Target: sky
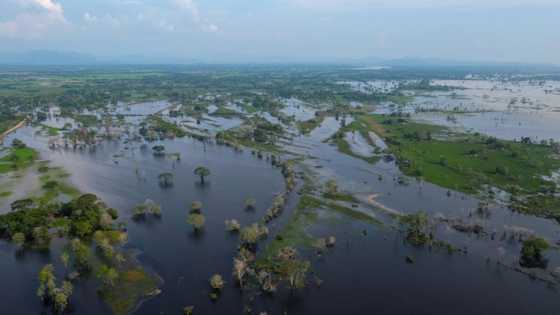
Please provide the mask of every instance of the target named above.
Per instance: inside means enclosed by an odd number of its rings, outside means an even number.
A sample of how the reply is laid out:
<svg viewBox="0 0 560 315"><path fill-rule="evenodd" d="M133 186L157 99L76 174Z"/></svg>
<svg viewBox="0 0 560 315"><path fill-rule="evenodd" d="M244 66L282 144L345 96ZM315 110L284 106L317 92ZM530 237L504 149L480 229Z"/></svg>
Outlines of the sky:
<svg viewBox="0 0 560 315"><path fill-rule="evenodd" d="M93 0L0 0L0 53L16 53L34 50L43 50L77 52L108 58L132 56L142 56L157 61L197 60L211 62L314 62L356 60L375 57L387 59L410 58L435 58L449 60L538 63L560 64L560 0Z"/></svg>

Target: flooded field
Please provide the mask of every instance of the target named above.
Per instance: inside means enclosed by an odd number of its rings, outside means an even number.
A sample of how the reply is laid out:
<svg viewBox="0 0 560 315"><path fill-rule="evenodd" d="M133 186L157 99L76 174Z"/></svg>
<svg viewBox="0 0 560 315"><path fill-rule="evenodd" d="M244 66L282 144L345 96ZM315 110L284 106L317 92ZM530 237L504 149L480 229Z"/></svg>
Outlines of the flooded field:
<svg viewBox="0 0 560 315"><path fill-rule="evenodd" d="M100 120L111 116L112 122L91 128L108 137L91 145L70 142L70 138L47 133L49 127L65 133L64 126L78 121L52 114L40 125L27 125L6 137L5 145L17 138L39 153L40 160L67 173L66 183L80 192L95 194L117 213L129 237L123 250L131 252L142 268L159 279L158 291L139 300L129 314L178 314L192 304L196 314L224 314L228 313L307 314L376 313L385 314L470 314L474 313L551 314L560 307L557 290L560 262L556 243L560 238L557 220L511 211L508 192L496 189L492 202L480 196L446 188L405 174L390 151L393 145L381 130L362 130L360 115L321 113L317 107L295 98L278 100L282 107L267 111L248 107L246 103L210 106L199 116L176 114L187 109L170 101L119 103L107 110L86 112ZM410 102L400 105L384 102L376 105L375 113L410 113L413 120L509 140L531 137L534 141L560 139L556 107L560 102L559 86L549 82L523 82L435 81L431 84L454 88L445 92L409 91ZM294 289L283 283L272 294L251 286L241 288L232 269L236 255L243 247L238 234L227 232L225 221L234 219L244 228L267 217L277 196L285 198L284 211L266 223L269 237L256 245L257 263L266 258L268 249L289 242L311 264L304 288ZM59 258L66 248L64 239L54 239L49 250L20 249L10 241L0 241L0 262L4 277L0 292L10 302L0 305L0 313L23 314L52 312L36 296L38 271L47 263L54 264L60 278L64 267ZM92 277L77 279L67 312L73 314L106 314L112 311L99 294L99 280ZM39 195L44 186L38 169L33 168L1 177L4 187L14 187L15 193L0 200L1 213L10 213L10 204L29 195ZM546 251L546 267L537 269L518 267L523 241L536 236L548 240L553 249ZM425 212L425 227L431 241L426 247L411 244L403 219ZM257 128L282 128L282 133L274 136L275 146L228 140L250 130L254 138L262 137ZM351 84L356 91L366 93L389 93L416 80ZM204 228L197 233L187 222L192 203L200 200L205 218ZM136 207L150 199L161 207L161 217L134 219ZM222 275L226 285L215 298L208 282L213 274ZM309 133L298 132L296 124L313 120ZM211 172L206 178L192 172L201 165ZM286 172L287 160L294 169L294 188ZM177 127L187 136L166 135ZM337 241L321 248L316 242L333 239ZM170 174L171 183L162 184L162 174ZM341 149L340 142L348 144L349 153ZM355 103L350 112L361 109L361 103ZM303 207L311 199L315 200L312 206ZM254 204L248 208L248 200L254 198Z"/></svg>

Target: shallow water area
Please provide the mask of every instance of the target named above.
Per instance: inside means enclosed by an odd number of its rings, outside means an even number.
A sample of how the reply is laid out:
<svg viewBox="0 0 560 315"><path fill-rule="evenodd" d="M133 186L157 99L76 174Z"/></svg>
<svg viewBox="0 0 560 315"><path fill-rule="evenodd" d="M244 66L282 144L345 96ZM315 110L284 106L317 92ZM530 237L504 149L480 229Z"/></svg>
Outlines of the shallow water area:
<svg viewBox="0 0 560 315"><path fill-rule="evenodd" d="M34 128L26 127L11 135L6 143L17 137L40 151L43 158L71 173L70 181L82 191L95 193L111 206L119 210L120 220L127 223L129 238L128 248L140 250L139 260L164 280L162 294L143 303L134 314L179 314L184 306L195 305L195 314L243 314L245 301L231 276L232 262L238 243L237 237L225 232L225 219L237 219L244 226L260 219L273 197L285 189L281 172L265 160L259 160L247 150L237 152L230 148L201 142L188 138L153 142L142 148L141 143L127 140L104 141L93 150L48 149L48 137L36 134ZM450 255L443 251L433 251L404 244L403 234L390 227L390 216L376 206L360 208L388 224L377 226L345 218L309 227L309 233L316 237L336 236L337 245L321 258L312 251L305 252L314 263L314 275L325 281L319 289L311 282L306 289L293 292L282 289L274 296L258 296L253 307L255 312L266 311L270 314L362 314L367 313L396 314L470 314L474 313L551 314L560 307L558 293L540 282L496 264L494 260L487 264L485 258L504 248L503 260L508 263L513 262L520 249L503 241L490 241L466 235L442 227L436 231L438 236L444 236L459 247L469 246L469 255ZM308 135L296 137L289 149L310 158L303 161L303 166L312 169L318 186L328 179L336 179L342 191L353 192L365 205L369 196L377 194L375 201L406 214L425 209L429 214L483 223L486 229L501 231L507 226L523 226L553 240L560 239L558 224L553 221L516 214L497 206L492 206L490 217L472 216L480 200L454 192L450 196L445 189L409 178L402 184L398 179L403 176L394 163L382 161L372 164L343 154L326 141L341 127L342 122L328 116L322 124ZM30 252L23 261L17 258L12 244L0 242L1 261L8 285L0 285L0 293L18 303L26 303L19 309L3 302L0 313L21 314L38 313L44 310L36 297L36 274L42 265L58 258L59 250L56 243L48 256ZM107 314L107 308L96 298L94 286L84 283L71 298L76 314ZM133 207L149 198L162 205L162 218L136 222L130 220ZM185 222L190 205L193 200L202 200L206 224L203 233L195 234ZM210 303L208 279L214 273L223 274L227 284L218 301ZM156 144L164 145L167 153L180 153L180 161L167 157L154 157L150 148ZM174 185L165 189L159 186L157 178L162 171L174 173ZM207 166L212 172L203 186L192 170L199 165ZM247 197L256 197L258 210L252 212L243 209ZM289 216L289 211L273 226L277 229ZM222 129L227 122L211 117ZM406 256L413 257L414 263L405 263ZM550 262L551 268L559 263L554 257ZM517 297L506 300L504 296Z"/></svg>

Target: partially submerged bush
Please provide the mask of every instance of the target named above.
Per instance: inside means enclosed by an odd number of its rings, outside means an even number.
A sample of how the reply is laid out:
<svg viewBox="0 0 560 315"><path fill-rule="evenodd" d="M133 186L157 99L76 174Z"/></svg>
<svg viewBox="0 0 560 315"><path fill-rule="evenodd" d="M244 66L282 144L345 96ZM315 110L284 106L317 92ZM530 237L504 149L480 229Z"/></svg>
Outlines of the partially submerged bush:
<svg viewBox="0 0 560 315"><path fill-rule="evenodd" d="M63 313L68 305L70 296L72 295L73 289L73 285L67 281L63 281L60 287L56 287L56 277L54 274L54 266L50 264L43 267L39 273L38 278L39 282L39 286L37 290L37 296L44 302L52 305L57 313Z"/></svg>
<svg viewBox="0 0 560 315"><path fill-rule="evenodd" d="M209 282L212 289L220 291L221 290L222 290L225 284L225 282L222 277L222 276L218 274L214 274L210 279Z"/></svg>
<svg viewBox="0 0 560 315"><path fill-rule="evenodd" d="M242 246L239 250L237 257L234 258L233 269L233 275L237 281L241 288L244 286L244 280L249 271L250 265L255 259L255 254L243 247Z"/></svg>
<svg viewBox="0 0 560 315"><path fill-rule="evenodd" d="M254 210L256 207L256 199L251 197L252 198L247 198L245 201L245 206L247 210Z"/></svg>
<svg viewBox="0 0 560 315"><path fill-rule="evenodd" d="M161 187L166 188L173 186L173 181L174 177L172 173L166 172L167 173L162 173L158 176L159 184Z"/></svg>
<svg viewBox="0 0 560 315"><path fill-rule="evenodd" d="M198 201L193 201L191 204L191 208L190 212L193 213L201 213L202 207L203 207L202 202Z"/></svg>
<svg viewBox="0 0 560 315"><path fill-rule="evenodd" d="M520 265L527 268L546 268L547 262L542 255L542 251L547 250L550 246L547 241L541 238L532 238L524 241L521 251Z"/></svg>
<svg viewBox="0 0 560 315"><path fill-rule="evenodd" d="M227 220L225 221L226 229L231 232L237 232L240 230L241 226L239 222L237 220L233 219L231 220Z"/></svg>
<svg viewBox="0 0 560 315"><path fill-rule="evenodd" d="M417 212L419 213L405 215L400 218L401 223L407 226L407 234L406 238L408 242L416 246L424 245L430 241L431 237L427 230L428 228L428 217L427 213L423 212Z"/></svg>
<svg viewBox="0 0 560 315"><path fill-rule="evenodd" d="M192 315L194 310L194 306L190 305L191 306L187 306L183 308L183 314L186 315Z"/></svg>
<svg viewBox="0 0 560 315"><path fill-rule="evenodd" d="M134 208L133 219L138 220L144 219L149 215L156 217L161 217L161 206L149 199L146 199L143 203L139 205Z"/></svg>
<svg viewBox="0 0 560 315"><path fill-rule="evenodd" d="M286 201L285 194L280 194L273 199L273 202L271 206L267 211L264 218L265 222L266 223L267 223L280 216L284 209L284 208Z"/></svg>
<svg viewBox="0 0 560 315"><path fill-rule="evenodd" d="M306 283L307 273L310 268L310 262L298 259L298 253L296 249L291 247L284 247L278 251L277 260L275 263L275 272L284 280L288 281L288 286L292 289L304 288Z"/></svg>
<svg viewBox="0 0 560 315"><path fill-rule="evenodd" d="M267 237L269 233L268 229L266 226L256 223L242 229L240 237L241 241L246 245L250 247L254 247L258 241Z"/></svg>
<svg viewBox="0 0 560 315"><path fill-rule="evenodd" d="M331 179L326 182L325 187L326 193L330 195L336 195L338 192L338 186L336 182L336 181Z"/></svg>
<svg viewBox="0 0 560 315"><path fill-rule="evenodd" d="M165 154L165 147L162 145L157 145L152 147L153 155L156 156L164 156Z"/></svg>
<svg viewBox="0 0 560 315"><path fill-rule="evenodd" d="M194 229L196 233L197 232L203 229L205 224L205 218L202 214L198 213L192 213L188 216L187 221L187 223L191 225Z"/></svg>
<svg viewBox="0 0 560 315"><path fill-rule="evenodd" d="M23 247L24 243L25 245L26 239L25 234L18 232L19 233L15 233L12 237L12 241L19 247Z"/></svg>

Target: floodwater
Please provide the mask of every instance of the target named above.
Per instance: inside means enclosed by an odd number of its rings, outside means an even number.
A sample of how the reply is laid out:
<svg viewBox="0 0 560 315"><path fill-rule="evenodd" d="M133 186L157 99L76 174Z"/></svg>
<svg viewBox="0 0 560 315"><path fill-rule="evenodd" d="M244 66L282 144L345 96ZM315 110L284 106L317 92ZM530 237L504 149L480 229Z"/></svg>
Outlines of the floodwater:
<svg viewBox="0 0 560 315"><path fill-rule="evenodd" d="M243 225L258 221L275 195L285 189L280 170L248 153L189 139L166 140L148 145L164 144L168 153L181 152L181 161L175 161L154 157L149 150L141 150L139 143L105 142L92 152L85 150L48 150L46 138L35 134L33 128L25 127L12 135L39 149L43 158L71 173L71 181L82 191L97 194L110 206L119 209L120 218L129 228L129 248L140 250L139 261L163 278L162 294L143 303L134 314L179 314L185 305L195 305L197 314L242 314L246 297L235 286L231 276L232 258L236 251L237 237L225 232L224 220L237 218ZM308 231L317 237L336 236L337 246L322 257L306 252L313 263L315 275L325 281L320 288L314 286L295 292L281 290L274 296L257 296L253 308L255 313L266 311L270 314L498 314L555 314L560 306L559 293L545 284L497 264L494 258L488 264L485 259L499 249L507 266L519 251L518 244L506 241L479 239L440 227L436 236L446 236L460 247L469 246L469 255L455 255L406 246L401 233L387 225L379 227L341 218L338 223L315 225ZM558 224L552 221L514 214L498 206L493 206L489 218L477 218L470 215L479 201L457 193L447 196L447 191L436 186L408 179L408 186L395 181L401 175L394 163L381 161L374 164L340 154L335 147L323 142L339 129L340 122L330 117L308 135L295 138L287 150L316 157L303 163L317 174L320 183L335 177L341 190L356 192L360 200L377 193L377 201L393 209L406 213L422 210L443 216L483 222L486 228L500 230L507 226L525 226L552 240L558 239ZM17 256L11 244L0 242L0 265L3 277L0 292L7 302L0 304L0 314L39 314L43 309L35 294L37 273L43 265L57 259L61 245L55 242L50 253L27 252ZM95 294L95 286L87 282L78 284L71 301L75 314L107 314L108 310ZM140 223L131 222L132 207L148 198L162 205L163 218ZM203 234L196 236L185 222L190 204L194 200L202 200L207 223ZM216 303L210 302L208 280L213 273L221 273L228 283ZM191 171L198 165L208 166L213 172L204 186ZM165 190L158 186L157 175L163 172L174 173L174 186ZM362 207L358 209L389 223L389 216L376 207ZM244 211L244 200L249 197L255 197L258 203L256 212ZM272 228L273 234L291 213L288 209ZM298 194L292 193L288 208L294 208ZM414 257L414 264L405 263L406 256ZM550 269L558 262L551 256Z"/></svg>
<svg viewBox="0 0 560 315"><path fill-rule="evenodd" d="M533 141L550 140L548 139L560 140L560 127L558 123L560 116L560 82L554 81L511 81L489 80L433 80L432 85L453 88L449 91L432 91L413 94L415 99L406 105L401 106L391 103L380 104L376 110L377 113L388 113L398 111L412 114L414 118L420 120L473 132L478 132L508 140L519 139L523 137L530 137Z"/></svg>

